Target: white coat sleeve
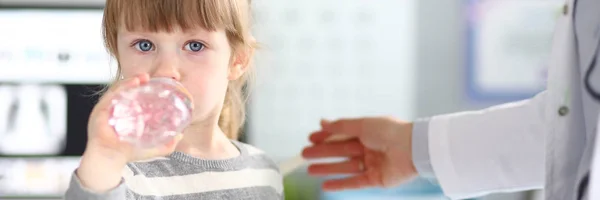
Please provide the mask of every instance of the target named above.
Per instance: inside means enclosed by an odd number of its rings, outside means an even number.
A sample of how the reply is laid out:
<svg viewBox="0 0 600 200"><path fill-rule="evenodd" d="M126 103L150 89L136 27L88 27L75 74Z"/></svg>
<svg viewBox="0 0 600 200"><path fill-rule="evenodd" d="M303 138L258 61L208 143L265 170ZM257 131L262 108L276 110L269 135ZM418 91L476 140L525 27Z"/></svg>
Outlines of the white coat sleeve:
<svg viewBox="0 0 600 200"><path fill-rule="evenodd" d="M462 112L431 117L427 121L426 136L427 140L429 160L425 161L421 160L419 165L430 164L434 174L445 195L453 199L460 199L476 197L497 192L508 192L542 188L545 178L545 141L546 127L544 111L546 94L543 92L530 99L494 106L483 110Z"/></svg>
<svg viewBox="0 0 600 200"><path fill-rule="evenodd" d="M588 198L586 199L600 199L600 117L599 115L598 120L596 126L596 132L595 143L594 141L595 146L592 161L592 166L589 177L589 188L587 189L588 193Z"/></svg>

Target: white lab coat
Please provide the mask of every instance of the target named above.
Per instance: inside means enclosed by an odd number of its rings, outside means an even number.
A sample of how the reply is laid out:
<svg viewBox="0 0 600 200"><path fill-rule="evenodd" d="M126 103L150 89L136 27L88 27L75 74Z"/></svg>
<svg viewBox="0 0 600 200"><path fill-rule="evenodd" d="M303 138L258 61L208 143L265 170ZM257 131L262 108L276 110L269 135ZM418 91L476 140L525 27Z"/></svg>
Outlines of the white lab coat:
<svg viewBox="0 0 600 200"><path fill-rule="evenodd" d="M547 86L545 91L528 100L495 106L484 110L463 112L432 117L428 124L429 152L431 164L438 182L447 196L453 199L471 198L494 192L509 192L544 188L546 200L577 200L577 187L582 177L589 167L583 159L588 143L586 139L585 113L583 108L581 79L578 67L580 62L573 30L573 0L567 0L565 11L557 21L549 64ZM598 196L592 197L588 199L600 199Z"/></svg>
<svg viewBox="0 0 600 200"><path fill-rule="evenodd" d="M590 193L589 195L589 199L591 200L600 199L600 148L595 148L594 152L592 170L594 171L591 173L590 180L590 188L588 189ZM597 123L597 131L596 135L600 134L600 122L600 118L599 116L599 120ZM600 144L600 137L596 137L595 144Z"/></svg>

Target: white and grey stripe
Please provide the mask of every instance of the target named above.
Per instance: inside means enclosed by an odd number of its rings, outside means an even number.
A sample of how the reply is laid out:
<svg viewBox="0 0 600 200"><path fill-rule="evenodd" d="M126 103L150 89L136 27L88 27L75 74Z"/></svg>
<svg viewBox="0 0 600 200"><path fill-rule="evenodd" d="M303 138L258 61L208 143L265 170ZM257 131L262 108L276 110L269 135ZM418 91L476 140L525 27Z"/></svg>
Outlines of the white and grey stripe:
<svg viewBox="0 0 600 200"><path fill-rule="evenodd" d="M162 177L179 176L209 172L235 171L247 168L259 169L268 168L274 170L278 170L277 167L266 154L245 155L228 160L198 160L180 152L175 152L169 157L172 159L165 159L155 160L148 162L137 162L128 164L128 166L132 171L134 176L142 174L146 177Z"/></svg>
<svg viewBox="0 0 600 200"><path fill-rule="evenodd" d="M235 189L231 189L215 191L200 193L196 193L180 195L160 196L144 196L132 193L127 194L131 199L140 200L210 200L229 199L233 200L242 199L259 199L263 200L280 199L284 199L281 193L279 193L271 187L267 186L258 186L254 187L251 187Z"/></svg>
<svg viewBox="0 0 600 200"><path fill-rule="evenodd" d="M144 161L129 163L123 173L123 183L114 190L123 189L127 192L108 192L113 194L126 195L116 199L137 199L150 200L159 199L163 200L178 199L184 200L191 199L258 199L262 200L277 199L283 199L283 178L276 165L265 153L254 147L236 141L232 141L240 151L240 156L234 158L222 160L206 160L195 158L182 152L176 152L166 157ZM65 197L90 197L84 199L110 200L114 199L107 197L99 198L98 194L85 194L87 190L83 189L74 175L71 187ZM114 196L112 195L101 194L105 196Z"/></svg>

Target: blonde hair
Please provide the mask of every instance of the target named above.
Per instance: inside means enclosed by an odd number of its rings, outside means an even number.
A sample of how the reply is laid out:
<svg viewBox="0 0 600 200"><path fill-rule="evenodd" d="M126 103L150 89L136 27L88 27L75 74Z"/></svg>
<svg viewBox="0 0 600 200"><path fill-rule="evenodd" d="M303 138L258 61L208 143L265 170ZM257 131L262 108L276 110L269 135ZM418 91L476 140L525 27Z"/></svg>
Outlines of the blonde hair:
<svg viewBox="0 0 600 200"><path fill-rule="evenodd" d="M256 44L250 32L251 19L250 0L106 0L103 22L103 33L106 48L118 61L117 42L117 33L119 28L124 28L130 31L137 30L142 30L155 32L162 31L169 32L178 27L184 30L200 27L210 31L224 30L232 49L232 58L237 54L244 53L250 59L255 48ZM219 126L229 139L238 139L242 127L245 121L245 104L247 97L243 90L248 82L249 68L242 77L229 83L223 105L218 122ZM119 65L115 79L121 77L121 69Z"/></svg>

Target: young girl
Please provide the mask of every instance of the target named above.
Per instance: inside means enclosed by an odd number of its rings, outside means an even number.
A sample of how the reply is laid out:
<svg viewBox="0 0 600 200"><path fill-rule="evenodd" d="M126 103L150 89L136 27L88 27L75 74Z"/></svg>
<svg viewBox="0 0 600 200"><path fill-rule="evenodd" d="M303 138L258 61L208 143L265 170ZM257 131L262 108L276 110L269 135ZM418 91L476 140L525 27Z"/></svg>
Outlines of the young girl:
<svg viewBox="0 0 600 200"><path fill-rule="evenodd" d="M255 44L250 32L250 6L248 0L107 0L104 14L103 29L107 48L118 61L120 79L112 85L92 111L88 127L89 140L79 167L75 172L65 198L74 200L93 199L254 199L260 200L283 199L282 177L273 161L258 149L235 140L244 121L244 111L242 90ZM108 123L108 108L112 97L125 88L134 87L147 82L150 77L166 77L178 80L190 91L194 100L193 123L169 144L152 150L139 150L124 142L119 141Z"/></svg>

